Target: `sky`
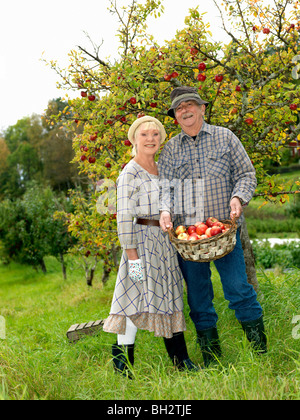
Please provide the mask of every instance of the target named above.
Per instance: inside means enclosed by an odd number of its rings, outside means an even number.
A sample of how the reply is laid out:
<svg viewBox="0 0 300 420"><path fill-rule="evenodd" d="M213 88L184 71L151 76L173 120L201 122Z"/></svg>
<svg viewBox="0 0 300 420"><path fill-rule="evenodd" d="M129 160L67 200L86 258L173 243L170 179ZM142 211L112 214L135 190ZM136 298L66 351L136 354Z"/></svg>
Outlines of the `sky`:
<svg viewBox="0 0 300 420"><path fill-rule="evenodd" d="M110 4L109 0L55 0L48 1L34 0L10 0L1 2L0 9L1 22L0 27L0 86L1 90L0 113L0 132L20 119L33 114L42 114L47 107L48 101L54 98L65 97L66 92L56 88L59 77L53 70L44 63L42 59L57 61L61 68L67 67L69 63L68 53L79 45L91 50L90 42L86 36L85 32L89 34L94 43L99 44L104 41L100 54L104 58L113 57L118 45L116 34L119 24L117 18L110 13L108 9ZM163 0L165 12L160 18L149 21L148 32L154 35L155 39L162 44L164 40L172 39L177 30L184 27L184 19L189 13L189 9L200 5L199 12L207 12L206 21L212 23L211 28L215 40L221 40L224 33L221 29L221 21L218 17L219 13L212 0L203 1L195 0ZM130 5L132 0L117 0L118 5Z"/></svg>

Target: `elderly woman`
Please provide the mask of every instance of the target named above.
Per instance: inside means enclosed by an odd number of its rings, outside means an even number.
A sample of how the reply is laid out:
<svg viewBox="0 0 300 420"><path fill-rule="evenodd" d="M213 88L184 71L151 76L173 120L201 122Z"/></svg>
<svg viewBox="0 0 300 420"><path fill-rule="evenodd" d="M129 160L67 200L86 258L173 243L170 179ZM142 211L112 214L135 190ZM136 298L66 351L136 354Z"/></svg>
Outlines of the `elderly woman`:
<svg viewBox="0 0 300 420"><path fill-rule="evenodd" d="M123 249L110 314L104 325L104 331L117 334L117 343L113 346L112 351L115 370L125 375L131 376L128 366L128 360L133 366L134 358L134 346L137 328L154 332L154 336L163 337L167 351L175 366L180 370L188 370L195 371L199 369L189 358L183 332L186 328L183 310L183 279L178 264L176 253L171 244L167 235L159 227L159 191L158 170L155 160L155 156L166 137L164 126L155 118L146 116L135 121L129 129L128 137L133 145L133 153L134 157L126 166L118 178L117 199L117 210L118 236Z"/></svg>

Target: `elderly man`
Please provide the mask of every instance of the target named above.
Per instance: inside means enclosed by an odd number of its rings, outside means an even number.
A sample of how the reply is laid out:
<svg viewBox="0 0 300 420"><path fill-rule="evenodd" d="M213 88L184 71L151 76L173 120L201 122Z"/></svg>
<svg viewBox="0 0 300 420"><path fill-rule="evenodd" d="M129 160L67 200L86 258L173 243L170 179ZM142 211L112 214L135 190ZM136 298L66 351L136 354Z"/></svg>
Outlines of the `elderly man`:
<svg viewBox="0 0 300 420"><path fill-rule="evenodd" d="M176 118L182 129L181 133L174 137L165 145L158 162L162 188L160 225L164 231L173 226L193 224L197 221L204 221L211 216L221 219L237 217L239 226L243 218L243 206L250 201L257 185L254 168L244 148L238 138L228 129L207 124L204 119L205 111L208 102L202 100L195 88L184 86L173 90L171 94L172 105L168 112L169 116ZM248 339L259 353L266 353L266 338L261 307L257 300L257 296L253 288L247 281L244 257L238 228L236 246L231 253L214 262L220 276L225 297L229 302L229 308L233 309ZM211 279L210 263L185 261L178 255L180 267L187 285L188 297L191 318L196 328L197 336L206 366L215 358L222 354L216 325L218 317L213 305L214 294Z"/></svg>

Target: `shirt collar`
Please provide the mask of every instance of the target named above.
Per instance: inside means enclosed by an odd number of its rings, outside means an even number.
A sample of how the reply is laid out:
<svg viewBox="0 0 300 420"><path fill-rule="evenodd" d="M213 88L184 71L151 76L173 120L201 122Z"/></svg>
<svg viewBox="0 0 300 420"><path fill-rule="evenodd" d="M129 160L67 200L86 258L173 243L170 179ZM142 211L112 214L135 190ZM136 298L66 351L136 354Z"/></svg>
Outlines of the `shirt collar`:
<svg viewBox="0 0 300 420"><path fill-rule="evenodd" d="M203 133L207 133L211 135L212 135L212 130L211 125L205 122L205 120L203 120L203 123L201 129L198 134L196 140L197 141L201 138L202 134ZM182 143L183 140L188 140L186 139L192 138L182 130L181 133L180 143Z"/></svg>

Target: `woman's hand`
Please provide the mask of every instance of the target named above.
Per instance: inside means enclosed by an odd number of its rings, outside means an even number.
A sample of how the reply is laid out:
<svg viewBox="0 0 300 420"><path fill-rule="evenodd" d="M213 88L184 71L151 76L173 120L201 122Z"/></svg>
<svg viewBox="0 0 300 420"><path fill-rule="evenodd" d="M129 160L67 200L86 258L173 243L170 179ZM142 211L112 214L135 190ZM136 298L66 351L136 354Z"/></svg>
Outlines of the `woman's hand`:
<svg viewBox="0 0 300 420"><path fill-rule="evenodd" d="M169 212L167 211L162 211L160 217L160 225L163 231L166 232L167 232L167 230L173 227L173 225L171 220L171 216Z"/></svg>

